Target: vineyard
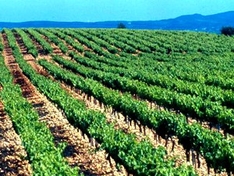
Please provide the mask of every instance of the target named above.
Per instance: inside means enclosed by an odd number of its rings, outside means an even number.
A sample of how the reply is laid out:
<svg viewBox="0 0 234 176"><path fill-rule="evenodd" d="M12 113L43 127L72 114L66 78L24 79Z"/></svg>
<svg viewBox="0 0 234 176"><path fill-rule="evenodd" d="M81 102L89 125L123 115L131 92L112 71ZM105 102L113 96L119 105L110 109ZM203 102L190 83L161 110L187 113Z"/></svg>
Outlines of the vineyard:
<svg viewBox="0 0 234 176"><path fill-rule="evenodd" d="M131 175L184 176L209 175L230 176L234 174L234 38L221 35L193 32L108 29L29 29L3 29L0 34L0 175L18 175L22 176L37 175L90 175L123 176Z"/></svg>

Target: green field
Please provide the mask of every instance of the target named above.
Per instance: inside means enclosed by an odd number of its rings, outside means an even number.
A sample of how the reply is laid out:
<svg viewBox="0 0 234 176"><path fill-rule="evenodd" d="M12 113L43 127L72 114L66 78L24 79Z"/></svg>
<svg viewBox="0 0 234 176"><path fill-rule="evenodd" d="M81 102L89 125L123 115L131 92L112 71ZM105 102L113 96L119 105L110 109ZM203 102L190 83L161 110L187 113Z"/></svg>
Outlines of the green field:
<svg viewBox="0 0 234 176"><path fill-rule="evenodd" d="M69 146L69 142L64 139L60 142L56 140L55 134L47 123L42 122L43 112L36 108L39 102L32 103L31 98L35 98L34 90L30 87L34 85L37 90L63 114L64 118L68 120L70 125L81 131L91 141L98 143L96 150L105 150L107 160L113 157L115 167L124 175L120 168L124 168L127 173L135 175L185 176L202 175L230 175L234 174L234 69L234 38L222 35L194 32L115 29L3 29L0 35L0 100L3 110L13 123L13 128L22 141L22 145L28 156L21 156L21 160L28 161L30 169L29 175L76 175L81 174L88 175L86 170L92 170L80 160L75 161L80 164L73 165L63 151ZM8 172L18 176L17 166L14 170L8 163L0 168L0 174ZM93 102L98 105L96 109L91 109L87 102ZM92 171L94 175L109 175L98 171ZM110 110L113 116L111 122L107 117ZM77 98L72 91L87 98ZM0 157L4 152L4 148L0 146ZM120 122L120 118L116 114L121 114L124 120ZM0 163L6 160L0 158ZM155 137L150 137L151 132Z"/></svg>

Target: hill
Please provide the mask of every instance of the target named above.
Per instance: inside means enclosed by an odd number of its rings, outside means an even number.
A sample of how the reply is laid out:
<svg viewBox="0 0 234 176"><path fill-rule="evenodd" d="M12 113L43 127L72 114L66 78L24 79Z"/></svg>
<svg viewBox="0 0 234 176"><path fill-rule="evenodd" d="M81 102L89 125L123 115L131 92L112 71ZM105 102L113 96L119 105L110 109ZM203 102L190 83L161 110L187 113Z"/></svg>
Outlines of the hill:
<svg viewBox="0 0 234 176"><path fill-rule="evenodd" d="M165 20L157 21L155 25L156 26L161 29L184 30L200 31L213 32L217 33L223 26L233 26L234 24L234 20L233 15L234 17L234 11L230 11L230 12L221 13L212 15L205 16L198 14L188 15L177 17L179 18Z"/></svg>
<svg viewBox="0 0 234 176"><path fill-rule="evenodd" d="M198 14L186 15L171 19L160 20L152 21L116 21L94 22L66 22L44 21L40 21L18 22L0 22L0 28L26 28L30 27L37 28L41 27L46 28L103 28L116 28L120 22L125 24L127 28L132 29L151 29L174 30L184 30L199 31L219 33L221 27L226 26L234 26L234 11L227 12L211 15L203 16L205 15Z"/></svg>

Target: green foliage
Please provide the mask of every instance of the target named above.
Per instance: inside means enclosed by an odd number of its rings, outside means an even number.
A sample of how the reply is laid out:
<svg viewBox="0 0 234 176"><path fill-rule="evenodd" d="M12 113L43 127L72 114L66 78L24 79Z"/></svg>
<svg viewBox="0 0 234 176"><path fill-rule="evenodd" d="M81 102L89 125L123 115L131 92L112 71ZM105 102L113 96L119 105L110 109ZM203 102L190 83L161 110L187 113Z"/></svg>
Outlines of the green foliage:
<svg viewBox="0 0 234 176"><path fill-rule="evenodd" d="M68 50L68 47L62 42L61 41L57 36L50 32L45 30L37 29L37 33L38 32L46 36L50 41L54 43L59 47L62 52L62 53L66 54Z"/></svg>
<svg viewBox="0 0 234 176"><path fill-rule="evenodd" d="M145 103L138 100L133 99L129 94L125 94L121 95L116 91L111 90L106 88L99 83L90 79L84 79L74 74L60 68L44 60L40 60L40 64L44 67L57 79L64 81L89 94L93 96L105 104L113 107L117 111L121 112L126 116L135 117L130 120L137 120L141 122L141 124L146 125L153 129L157 131L157 133L163 136L171 136L176 135L185 148L187 146L188 146L188 150L193 149L203 154L206 160L206 152L211 152L210 148L206 148L207 145L212 147L212 155L218 152L223 154L220 157L228 159L224 150L226 151L226 145L230 142L223 139L221 134L216 132L212 132L208 130L203 129L200 125L195 124L191 125L187 125L185 121L185 117L181 115L177 115L167 111L151 111ZM207 160L212 167L221 166L221 168L227 168L227 171L231 169L231 163L227 166L218 164L221 158L212 158L212 160ZM190 143L189 147L187 138L194 140ZM199 134L193 132L200 130ZM233 144L228 147L230 151ZM219 145L219 147L215 148L216 145ZM170 96L165 98L170 99Z"/></svg>
<svg viewBox="0 0 234 176"><path fill-rule="evenodd" d="M33 108L31 104L28 103L26 99L23 98L20 87L13 83L13 79L11 74L5 65L4 60L2 56L0 56L0 66L1 70L0 75L0 83L3 88L0 92L0 97L3 102L5 110L11 119L14 125L15 129L20 136L23 142L23 144L27 152L29 161L32 167L33 173L35 175L74 175L74 176L78 174L78 170L71 168L63 158L61 149L55 147L52 134L51 133L44 123L38 121L39 117L37 113ZM11 31L7 30L3 30L7 35L8 41L13 50L14 56L18 62L23 59L20 53L19 48L15 46L16 41Z"/></svg>
<svg viewBox="0 0 234 176"><path fill-rule="evenodd" d="M2 52L4 48L2 38L0 34L0 54Z"/></svg>
<svg viewBox="0 0 234 176"><path fill-rule="evenodd" d="M27 49L27 52L36 58L38 56L38 52L36 47L32 41L26 33L21 29L15 29L12 31L20 35L21 39L23 40L23 42L25 45Z"/></svg>
<svg viewBox="0 0 234 176"><path fill-rule="evenodd" d="M154 84L160 84L160 82L163 82L163 86L168 89L162 88L158 86L152 86L148 85L150 77L145 77L146 82L142 82L137 80L133 80L126 78L128 77L133 78L132 75L133 74L125 75L126 77L122 77L118 75L108 72L94 70L73 62L64 60L63 58L57 56L53 59L65 67L74 71L85 77L94 79L100 82L109 87L126 92L130 92L139 96L140 98L145 99L152 101L156 101L160 105L170 108L174 108L179 110L185 114L189 114L193 116L197 116L201 121L206 120L215 124L219 123L226 132L234 133L234 128L233 130L234 122L234 114L229 110L223 107L218 103L213 102L209 100L204 100L200 97L193 97L190 95L183 94L168 90L169 87L175 87L182 92L190 88L191 92L197 93L201 87L196 87L191 84L191 87L181 81L175 82L177 84L171 84L174 81L170 79L166 82L164 77L157 77L157 82ZM215 92L215 90L210 88L209 90L207 87L207 94L213 94L216 101L220 100L224 101L227 99L227 104L232 101L229 100L232 96L230 91L219 91ZM103 64L99 64L89 59L84 59L74 54L73 57L76 61L83 64L87 63L88 67L92 66L98 69L103 69L109 72L110 66ZM227 119L225 118L228 113L230 117ZM207 99L207 95L203 97ZM225 97L230 97L229 99Z"/></svg>
<svg viewBox="0 0 234 176"><path fill-rule="evenodd" d="M53 50L51 46L38 32L32 29L24 29L24 31L30 35L31 35L31 37L35 39L41 46L43 50L43 53L39 53L42 54L49 54L53 52Z"/></svg>
<svg viewBox="0 0 234 176"><path fill-rule="evenodd" d="M120 130L115 130L113 125L107 123L104 115L100 113L90 110L86 110L84 104L79 102L70 95L59 86L59 84L53 82L53 81L39 75L34 72L29 71L31 66L27 65L22 59L18 61L25 74L31 78L33 83L46 95L55 103L61 108L63 109L69 121L73 122L75 126L79 127L83 132L96 139L102 143L102 147L118 161L122 164L132 173L139 175L151 175L157 173L158 171L159 175L176 173L181 174L185 171L192 175L196 175L192 169L190 168L185 169L184 165L178 168L174 167L173 160L165 160L164 156L166 153L164 148L155 149L149 142L137 142L134 136L130 135L127 135ZM140 157L144 158L144 161L138 159L139 157L139 152L144 155L140 156ZM131 157L131 162L126 162L128 157ZM153 167L154 169L149 170L149 167ZM160 173L160 170L165 172ZM83 85L85 83L79 82ZM42 63L44 61L39 61ZM66 77L68 75L63 75Z"/></svg>
<svg viewBox="0 0 234 176"><path fill-rule="evenodd" d="M52 58L61 66L42 60L38 61L56 80L60 80L93 96L107 106L111 106L116 111L122 112L130 121L138 121L154 130L162 137L176 136L186 151L194 150L205 158L208 166L218 171L225 170L229 173L234 170L233 156L234 141L222 135L217 131L205 129L199 124L187 125L186 116L190 116L201 121L209 122L210 126L223 129L225 133L234 133L234 127L234 97L233 93L234 87L233 55L234 49L234 38L223 35L190 32L166 31L145 31L102 29L31 29L24 31L40 43L45 51L54 52L48 50L49 44L43 38L59 47L63 53L70 56L73 61L69 61L61 57L56 56ZM137 142L134 136L125 134L113 128L112 124L107 123L103 114L85 109L84 104L75 100L55 83L44 77L36 74L22 59L22 57L17 57L20 64L24 72L39 89L63 110L72 124L78 127L90 137L94 137L101 143L103 148L110 153L115 160L125 166L127 170L137 175L167 175L173 173L173 175L194 175L193 171L186 166L174 167L174 161L165 159L165 151L162 147L154 150L148 142ZM143 99L154 102L177 113L172 112L168 110L150 109ZM17 46L14 42L9 44L17 56ZM68 44L73 47L73 52L68 52ZM72 72L66 70L61 67L71 70Z"/></svg>

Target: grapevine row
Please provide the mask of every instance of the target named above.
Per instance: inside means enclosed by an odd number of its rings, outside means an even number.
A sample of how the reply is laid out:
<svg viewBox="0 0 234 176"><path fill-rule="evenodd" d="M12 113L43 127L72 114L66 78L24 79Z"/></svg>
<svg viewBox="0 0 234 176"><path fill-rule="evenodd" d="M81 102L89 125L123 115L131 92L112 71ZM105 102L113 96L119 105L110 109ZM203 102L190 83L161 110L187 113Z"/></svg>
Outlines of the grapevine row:
<svg viewBox="0 0 234 176"><path fill-rule="evenodd" d="M223 129L227 132L233 133L233 122L234 116L231 111L219 106L218 104L207 101L203 101L197 97L197 98L173 92L154 86L149 86L142 82L130 80L126 78L110 73L106 73L101 71L93 70L83 66L70 61L64 59L60 57L54 57L54 60L65 67L74 71L85 77L91 78L96 80L112 88L123 91L128 91L133 94L137 94L140 98L145 99L152 101L156 101L158 104L171 107L172 108L179 109L185 113L189 113L198 117L200 121L206 120L215 124L219 123ZM214 113L209 115L204 113L208 112L212 113L213 110ZM199 108L199 102L202 105ZM202 114L200 117L198 113ZM198 109L198 112L194 111ZM215 109L218 111L214 111Z"/></svg>
<svg viewBox="0 0 234 176"><path fill-rule="evenodd" d="M36 31L45 36L51 41L57 45L64 54L66 54L68 50L68 48L60 39L59 40L57 36L52 33L47 31L43 29L37 29Z"/></svg>
<svg viewBox="0 0 234 176"><path fill-rule="evenodd" d="M153 111L149 109L147 105L143 102L138 100L134 100L129 94L120 95L118 91L111 90L104 87L99 83L93 80L89 79L84 79L74 74L64 70L44 60L40 60L40 64L44 67L56 78L62 80L83 91L88 94L92 95L100 101L107 105L111 106L117 111L122 112L126 116L127 116L134 121L139 120L142 124L154 129L159 134L165 137L176 136L179 138L179 141L184 147L187 151L193 149L197 151L204 156L207 162L208 167L212 167L218 170L225 167L228 173L234 169L232 161L234 159L234 157L231 151L233 150L234 142L231 143L229 140L223 138L223 136L219 133L204 129L198 124L188 125L183 115L174 114L167 111ZM229 149L231 153L226 153ZM225 165L221 164L225 161ZM233 157L233 159L230 160L230 157Z"/></svg>
<svg viewBox="0 0 234 176"><path fill-rule="evenodd" d="M26 46L27 50L28 53L31 54L36 58L38 56L38 52L37 49L29 36L21 29L14 29L13 32L16 32L19 36L20 34L21 39L22 39L25 46Z"/></svg>
<svg viewBox="0 0 234 176"><path fill-rule="evenodd" d="M5 110L11 118L14 125L15 130L20 136L23 142L25 148L27 152L29 161L30 161L33 171L33 175L74 175L74 176L78 174L78 170L70 168L67 163L62 156L62 152L66 146L64 144L60 144L56 149L53 141L53 137L52 135L44 123L40 123L38 120L40 116L36 113L31 104L30 104L23 98L20 87L13 84L13 78L4 63L4 60L2 56L0 56L0 66L1 70L0 83L4 89L0 92L0 96L3 101L4 106ZM8 41L10 46L14 46L15 41L13 34L7 30L3 30L7 35ZM14 48L13 52L16 53L16 48Z"/></svg>
<svg viewBox="0 0 234 176"><path fill-rule="evenodd" d="M39 43L42 47L44 52L43 54L50 54L54 51L53 50L51 46L38 32L33 29L25 29L23 30L27 33Z"/></svg>
<svg viewBox="0 0 234 176"><path fill-rule="evenodd" d="M81 53L85 52L84 51L84 50L83 46L82 46L74 40L74 39L63 33L59 30L54 30L53 29L49 30L50 32L56 35L60 38L64 40L67 44L71 45L74 49Z"/></svg>
<svg viewBox="0 0 234 176"><path fill-rule="evenodd" d="M36 73L26 62L17 47L14 51L14 55L25 75L29 77L33 84L35 84L41 92L43 92L48 98L59 106L63 110L69 121L73 124L78 127L90 137L97 139L101 143L101 147L107 151L115 160L126 167L129 172L135 175L168 175L172 174L177 175L192 175L190 176L196 175L192 168L182 165L176 168L174 161L170 159L165 159L166 155L166 150L162 147L155 149L148 141L137 142L134 136L126 134L120 130L115 130L113 124L108 124L103 114L95 111L86 109L84 103L79 101L75 99L64 90L60 86L59 84L43 76Z"/></svg>
<svg viewBox="0 0 234 176"><path fill-rule="evenodd" d="M189 81L200 81L198 82L204 83L205 80L208 85L217 85L217 82L221 84L220 88L221 87L227 89L233 84L233 81L228 78L228 85L224 85L224 80L227 80L225 76L230 75L230 70L228 73L220 74L220 72L214 73L216 72L212 72L208 75L208 79L207 81L201 73L200 70L201 70L199 67L199 73L198 70L191 70L188 74L183 72L186 70L182 69L186 67L186 63L182 62L181 64L175 67L173 62L170 67L171 72L173 72L173 78L176 74L180 79L185 79ZM151 59L145 58L141 58L141 60L146 60L143 63L151 66L145 69L154 71L156 69L158 73L164 74L168 74L168 68L159 69L157 63L157 66L153 66L156 64L151 61ZM100 50L102 49L98 49L98 53L103 55L104 56L109 58L121 60L121 57L116 57L116 56L112 54L108 54L107 52L101 51ZM131 59L128 59L129 55L127 54L122 54L125 58L125 63L120 63L117 65L122 65L126 64L127 59L130 63L129 65L134 65L137 63L136 62L132 62L136 59L130 60L135 57L131 57ZM65 30L67 34L71 35L74 37L79 38L80 35L75 34L69 30ZM83 32L79 32L79 34L83 34L84 37L85 33L82 31ZM211 68L214 64L213 65L209 64L208 67ZM188 68L192 68L190 64ZM168 58L172 61L174 59ZM218 68L214 68L215 71ZM87 42L89 41L85 41L88 46ZM89 37L88 37L90 39L94 39ZM204 65L204 62L201 63ZM99 36L103 36L105 35L101 35ZM138 60L137 62L139 62L139 58ZM112 63L109 61L108 61L108 62ZM204 69L205 68L201 69L204 70ZM196 80L193 79L196 78Z"/></svg>
<svg viewBox="0 0 234 176"><path fill-rule="evenodd" d="M202 98L202 99L206 99L211 101L215 101L219 102L223 105L229 107L233 107L234 105L234 95L232 91L228 90L224 90L218 87L210 86L199 83L195 83L186 81L184 81L177 79L173 79L165 75L157 74L149 74L149 72L142 70L135 70L138 68L127 66L128 68L110 66L110 64L100 64L100 62L95 61L97 60L93 54L89 54L89 58L91 58L91 60L84 57L79 56L73 52L71 52L68 54L78 62L89 67L107 72L114 73L134 80L138 80L146 83L149 85L155 85L168 89L172 91L175 91L180 93L189 94L193 96L198 96ZM87 56L87 54L84 55ZM127 62L126 65L128 65Z"/></svg>

